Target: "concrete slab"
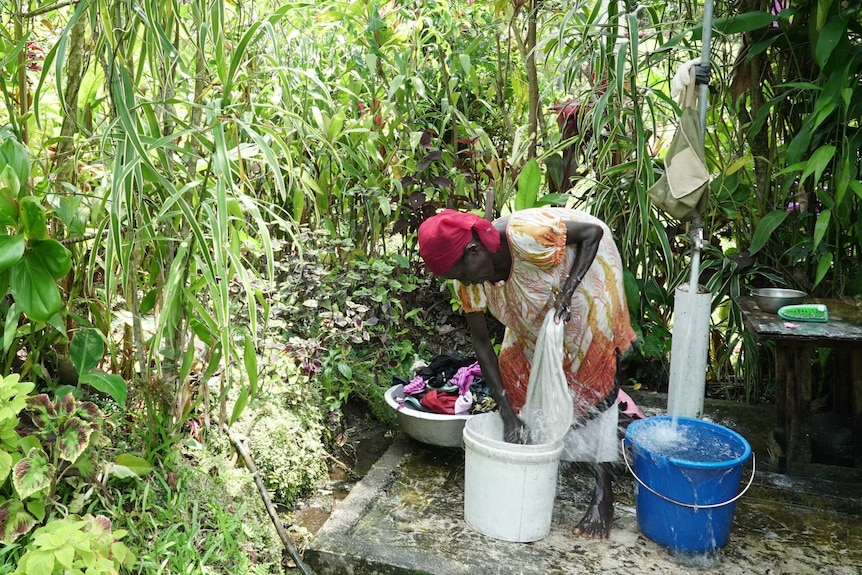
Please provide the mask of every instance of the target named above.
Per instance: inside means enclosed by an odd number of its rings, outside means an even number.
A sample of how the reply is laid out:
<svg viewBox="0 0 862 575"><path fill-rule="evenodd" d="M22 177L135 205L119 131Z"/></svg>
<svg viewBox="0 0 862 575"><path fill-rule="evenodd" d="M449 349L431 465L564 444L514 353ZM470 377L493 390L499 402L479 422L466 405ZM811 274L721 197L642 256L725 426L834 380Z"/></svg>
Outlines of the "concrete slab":
<svg viewBox="0 0 862 575"><path fill-rule="evenodd" d="M474 532L463 519L464 450L436 448L400 436L342 502L319 531L305 554L306 564L318 575L565 575L601 573L736 574L857 574L862 572L862 483L793 478L775 473L768 436L772 426L769 408L756 409L725 402L707 402L707 418L736 430L748 438L757 454L759 467L754 487L738 502L729 544L712 556L680 556L644 537L637 527L632 481L623 468L614 486L616 500L614 528L610 539L593 541L573 537L571 529L584 513L592 490L592 476L579 466L562 464L559 478L550 536L533 543L507 543ZM648 415L661 415L664 398L634 397Z"/></svg>

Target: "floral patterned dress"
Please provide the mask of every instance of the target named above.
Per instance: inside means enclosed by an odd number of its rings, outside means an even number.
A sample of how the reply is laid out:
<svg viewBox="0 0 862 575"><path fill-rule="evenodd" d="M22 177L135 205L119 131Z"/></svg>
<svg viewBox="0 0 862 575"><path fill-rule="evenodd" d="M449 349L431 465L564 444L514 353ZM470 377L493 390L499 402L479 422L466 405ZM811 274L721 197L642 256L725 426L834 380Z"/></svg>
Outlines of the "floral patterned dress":
<svg viewBox="0 0 862 575"><path fill-rule="evenodd" d="M512 256L512 267L508 280L494 284L466 285L454 281L464 313L480 312L487 308L507 328L498 358L504 387L514 409L519 412L525 401L535 343L545 316L554 303L555 295L564 285L578 249L577 245L566 246L566 221L575 221L599 225L604 231L595 259L572 296L570 321L566 325L564 343L564 370L574 397L575 418L583 417L589 410L608 398L614 389L617 350L622 354L629 350L636 337L630 323L623 284L623 273L620 256L610 230L602 221L581 211L557 208L535 208L515 212L509 218L506 235Z"/></svg>

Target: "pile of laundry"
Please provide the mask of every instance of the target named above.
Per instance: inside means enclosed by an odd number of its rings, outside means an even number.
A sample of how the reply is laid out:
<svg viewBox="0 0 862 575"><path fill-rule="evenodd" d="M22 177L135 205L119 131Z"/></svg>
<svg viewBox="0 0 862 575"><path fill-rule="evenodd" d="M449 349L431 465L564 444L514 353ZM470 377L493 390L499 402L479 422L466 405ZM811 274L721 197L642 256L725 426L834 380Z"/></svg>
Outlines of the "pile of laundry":
<svg viewBox="0 0 862 575"><path fill-rule="evenodd" d="M415 362L410 371L416 374L409 381L397 376L393 376L393 384L403 384L403 398L397 398L400 404L399 409L403 407L425 412L452 415L465 415L495 411L497 407L483 378L479 364L474 357L468 357L451 351L433 357L427 362Z"/></svg>

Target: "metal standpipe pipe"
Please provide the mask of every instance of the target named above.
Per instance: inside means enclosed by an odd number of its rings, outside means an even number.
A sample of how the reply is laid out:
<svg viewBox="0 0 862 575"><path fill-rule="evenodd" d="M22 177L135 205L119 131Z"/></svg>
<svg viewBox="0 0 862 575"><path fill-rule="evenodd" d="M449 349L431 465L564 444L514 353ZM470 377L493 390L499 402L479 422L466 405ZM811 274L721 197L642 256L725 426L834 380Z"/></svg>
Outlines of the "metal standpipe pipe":
<svg viewBox="0 0 862 575"><path fill-rule="evenodd" d="M692 249L690 278L688 284L679 286L675 292L673 333L668 398L668 413L675 416L698 417L702 416L705 391L706 369L709 347L709 333L712 293L700 293L699 278L700 259L703 242L702 220L699 215L692 221L690 230ZM710 59L713 10L713 0L705 0L702 33L702 44L701 65L709 65ZM699 88L698 108L702 141L705 142L706 128L706 113L708 101L708 85L702 84Z"/></svg>

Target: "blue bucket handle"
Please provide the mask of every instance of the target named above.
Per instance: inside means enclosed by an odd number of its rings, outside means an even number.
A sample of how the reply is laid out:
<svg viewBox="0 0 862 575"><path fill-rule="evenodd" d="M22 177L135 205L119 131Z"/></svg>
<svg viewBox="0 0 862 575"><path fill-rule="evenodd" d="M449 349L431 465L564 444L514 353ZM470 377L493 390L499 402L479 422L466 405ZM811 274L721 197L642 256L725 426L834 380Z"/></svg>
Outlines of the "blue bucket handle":
<svg viewBox="0 0 862 575"><path fill-rule="evenodd" d="M630 464L626 452L626 438L622 438L621 441L623 458L628 469L637 482L651 493L664 500L670 503L696 510L701 509L711 509L721 507L735 502L745 494L751 486L754 480L756 463L755 462L755 452L751 450L752 462L752 466L751 475L747 485L741 492L731 499L721 503L702 505L685 503L677 501L657 492L640 479Z"/></svg>

